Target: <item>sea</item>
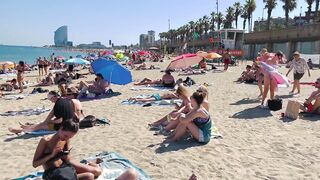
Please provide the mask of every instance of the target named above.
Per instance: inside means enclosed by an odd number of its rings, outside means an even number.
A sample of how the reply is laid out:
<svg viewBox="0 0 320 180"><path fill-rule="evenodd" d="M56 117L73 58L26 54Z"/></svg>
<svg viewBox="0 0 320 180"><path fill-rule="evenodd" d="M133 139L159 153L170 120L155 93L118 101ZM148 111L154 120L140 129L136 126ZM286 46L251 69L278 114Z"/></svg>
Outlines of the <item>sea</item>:
<svg viewBox="0 0 320 180"><path fill-rule="evenodd" d="M41 56L41 57L45 57L48 59L50 59L51 54L55 52L55 56L62 56L66 58L67 60L70 56L74 57L78 55L84 56L88 55L86 53L78 51L73 51L61 48L40 47L26 46L18 46L4 45L0 45L0 62L6 61L10 61L15 62L23 61L29 64L35 64L37 58Z"/></svg>

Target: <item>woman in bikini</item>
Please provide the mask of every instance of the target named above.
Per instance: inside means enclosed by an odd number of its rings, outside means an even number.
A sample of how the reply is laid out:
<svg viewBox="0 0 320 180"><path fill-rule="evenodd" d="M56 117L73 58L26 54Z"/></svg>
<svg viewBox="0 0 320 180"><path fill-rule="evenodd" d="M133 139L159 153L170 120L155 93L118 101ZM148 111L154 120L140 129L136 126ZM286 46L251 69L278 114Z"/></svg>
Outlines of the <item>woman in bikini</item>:
<svg viewBox="0 0 320 180"><path fill-rule="evenodd" d="M196 91L191 97L191 103L193 108L190 112L186 114L182 114L178 119L179 123L176 129L170 137L169 136L167 141L177 141L184 137L188 132L192 135L192 137L200 143L207 143L210 141L211 137L211 130L212 122L209 113L206 109L202 104L204 102L206 94L201 92Z"/></svg>
<svg viewBox="0 0 320 180"><path fill-rule="evenodd" d="M163 76L161 80L151 80L147 78L143 79L141 82L133 84L136 85L163 85L165 87L174 87L175 85L175 80L173 76L171 74L170 70L166 70L164 75Z"/></svg>
<svg viewBox="0 0 320 180"><path fill-rule="evenodd" d="M159 120L149 125L151 128L155 127L164 126L168 124L171 119L174 119L183 112L187 112L189 111L191 106L190 103L190 99L189 92L187 88L181 84L179 84L176 93L178 96L178 98L182 100L182 104L180 106L176 105L176 109L171 112L170 113Z"/></svg>
<svg viewBox="0 0 320 180"><path fill-rule="evenodd" d="M17 73L17 79L20 91L21 94L23 91L23 86L24 76L24 72L26 67L23 61L19 61L19 63L16 67Z"/></svg>
<svg viewBox="0 0 320 180"><path fill-rule="evenodd" d="M52 91L48 93L47 99L56 104L54 105L53 109L50 112L47 117L43 122L36 124L32 125L28 124L21 124L20 122L20 129L10 128L8 128L9 131L16 134L24 132L30 132L40 130L51 130L53 131L59 129L60 125L64 118L65 119L70 118L75 116L76 118L80 120L84 118L84 115L80 101L77 99L75 99L61 98L56 92Z"/></svg>
<svg viewBox="0 0 320 180"><path fill-rule="evenodd" d="M40 56L37 60L38 69L39 73L39 76L43 76L44 73L42 72L44 72L43 69L44 62Z"/></svg>
<svg viewBox="0 0 320 180"><path fill-rule="evenodd" d="M48 73L49 68L50 64L50 61L48 60L44 57L43 64L43 68L45 72L45 75L49 74Z"/></svg>

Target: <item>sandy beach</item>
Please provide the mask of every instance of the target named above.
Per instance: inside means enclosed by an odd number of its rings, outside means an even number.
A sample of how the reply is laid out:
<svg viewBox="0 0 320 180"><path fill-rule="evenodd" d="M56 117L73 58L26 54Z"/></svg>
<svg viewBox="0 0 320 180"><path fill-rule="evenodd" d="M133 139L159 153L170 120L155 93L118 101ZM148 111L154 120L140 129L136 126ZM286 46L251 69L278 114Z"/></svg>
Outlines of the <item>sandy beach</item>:
<svg viewBox="0 0 320 180"><path fill-rule="evenodd" d="M143 107L135 105L122 105L121 101L136 95L156 93L153 91L132 91L133 83L125 86L112 85L113 91L122 93L121 95L109 98L82 102L85 115L92 114L99 118L108 118L111 122L110 126L96 126L92 128L81 130L71 141L73 148L71 155L78 160L103 151L116 152L126 157L136 165L143 169L152 179L161 180L173 180L188 179L192 173L196 174L199 180L226 179L320 179L320 117L301 118L291 122L283 122L280 117L289 99L303 100L309 96L311 92L316 89L312 86L302 86L302 92L300 97L292 97L288 95L291 88L280 88L276 94L283 99L283 110L271 113L268 109L259 108L260 103L257 97L259 93L257 85L238 84L234 82L245 68L244 64L235 67L231 67L228 72L222 73L209 72L205 75L199 75L191 76L197 84L212 83L209 88L210 115L224 138L219 139L212 139L209 144L203 145L193 142L184 141L168 144L162 144L166 136L154 135L154 131L149 130L147 124L159 119L171 111L173 107L167 106L159 106ZM28 122L35 123L44 120L48 113L44 113L40 115L0 117L0 144L1 150L0 159L0 179L7 179L14 178L42 169L41 167L36 169L32 168L32 159L37 145L41 137L35 137L19 136L9 133L8 127L19 127L18 122L24 123ZM53 104L47 100L40 100L46 98L46 93L31 95L19 100L6 100L0 99L0 112L30 108L43 107L52 108ZM140 80L146 77L153 79L159 79L163 74L158 70L149 70L147 71L132 71L134 80ZM320 70L311 70L311 77L304 76L302 82L314 82L316 78L320 77ZM37 71L26 75L29 81L35 81ZM154 64L164 69L169 61ZM58 90L56 85L46 88L52 90ZM288 70L283 66L280 71L285 74ZM90 75L87 80L93 80L95 75ZM198 85L194 85L189 91L194 91ZM28 88L25 92L30 93L33 88ZM172 74L178 79L177 73Z"/></svg>

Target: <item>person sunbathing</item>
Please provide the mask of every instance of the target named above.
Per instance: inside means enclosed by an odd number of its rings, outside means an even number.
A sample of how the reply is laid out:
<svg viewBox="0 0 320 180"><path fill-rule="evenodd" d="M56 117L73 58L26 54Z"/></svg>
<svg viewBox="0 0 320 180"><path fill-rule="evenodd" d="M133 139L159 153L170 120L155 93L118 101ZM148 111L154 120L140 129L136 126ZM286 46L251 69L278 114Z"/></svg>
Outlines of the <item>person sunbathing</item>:
<svg viewBox="0 0 320 180"><path fill-rule="evenodd" d="M165 73L165 75L163 75L161 80L151 80L147 78L143 79L141 82L133 84L136 85L161 85L165 87L174 87L175 85L175 80L173 76L172 77L171 72L170 70L166 70Z"/></svg>
<svg viewBox="0 0 320 180"><path fill-rule="evenodd" d="M91 162L88 164L83 164L72 159L70 152L71 152L71 146L70 139L72 139L77 133L79 129L79 124L76 119L72 118L63 121L59 129L56 134L49 136L43 137L38 144L33 159L32 165L35 169L39 166L43 166L44 170L43 179L46 180L61 179L63 175L67 175L69 179L89 180L93 180L101 175L102 170L98 163L102 163L98 158L95 162ZM119 180L130 180L137 179L137 175L136 170L130 169L117 178Z"/></svg>
<svg viewBox="0 0 320 180"><path fill-rule="evenodd" d="M155 127L164 126L168 124L170 120L175 118L183 112L188 112L191 106L190 105L190 101L189 92L187 88L181 84L179 84L176 93L181 101L182 99L182 103L180 106L176 105L175 110L174 110L167 115L162 118L161 119L150 124L148 125L152 128Z"/></svg>
<svg viewBox="0 0 320 180"><path fill-rule="evenodd" d="M52 73L49 73L47 77L41 81L42 82L37 85L39 86L50 86L54 84L54 78Z"/></svg>
<svg viewBox="0 0 320 180"><path fill-rule="evenodd" d="M83 81L81 81L78 89L81 91L88 91L89 93L93 93L99 95L99 94L103 94L109 90L109 82L105 80L102 74L98 73L97 75L96 73L96 78L94 83L93 84L89 84Z"/></svg>
<svg viewBox="0 0 320 180"><path fill-rule="evenodd" d="M128 101L139 102L150 102L164 100L174 99L178 99L178 97L177 93L167 93L161 94L155 93L157 94L153 94L148 97L144 98L137 98L133 97L128 99Z"/></svg>
<svg viewBox="0 0 320 180"><path fill-rule="evenodd" d="M184 69L180 74L179 72L178 76L196 75L203 74L207 73L204 71L206 70L201 69L197 69L188 68Z"/></svg>
<svg viewBox="0 0 320 180"><path fill-rule="evenodd" d="M182 113L178 120L180 122L179 123L177 127L171 136L168 137L167 142L176 141L180 140L182 138L188 133L190 133L194 139L198 141L200 143L207 143L210 141L211 137L211 129L212 123L209 112L206 109L202 104L204 102L205 98L205 93L199 92L195 92L191 97L192 110L188 113L186 114Z"/></svg>
<svg viewBox="0 0 320 180"><path fill-rule="evenodd" d="M5 91L12 91L20 88L19 87L17 84L17 80L15 79L10 80L12 81L6 81L8 82L0 85L0 90Z"/></svg>
<svg viewBox="0 0 320 180"><path fill-rule="evenodd" d="M60 124L61 124L63 117L64 119L69 118L75 116L76 118L80 120L84 118L84 114L82 108L82 106L79 100L75 99L62 98L54 91L50 91L47 97L48 100L55 104L53 108L48 115L46 119L42 122L33 125L28 123L26 124L21 124L20 122L20 129L10 128L8 128L9 131L13 133L18 134L24 132L30 132L40 130L51 130L53 131L58 129Z"/></svg>
<svg viewBox="0 0 320 180"><path fill-rule="evenodd" d="M317 89L316 91L312 92L308 99L302 104L300 109L306 112L320 115L320 78L318 78L314 85ZM314 103L311 102L315 101L314 102Z"/></svg>

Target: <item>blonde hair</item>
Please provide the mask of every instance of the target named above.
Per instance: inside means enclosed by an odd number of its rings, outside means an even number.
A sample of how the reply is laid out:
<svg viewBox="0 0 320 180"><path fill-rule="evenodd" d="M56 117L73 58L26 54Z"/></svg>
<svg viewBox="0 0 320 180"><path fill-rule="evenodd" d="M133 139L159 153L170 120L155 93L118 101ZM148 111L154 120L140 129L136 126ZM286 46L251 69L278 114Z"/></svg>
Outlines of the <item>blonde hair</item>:
<svg viewBox="0 0 320 180"><path fill-rule="evenodd" d="M202 92L201 93L205 94L205 98L208 99L208 90L206 86L202 85L201 86L200 85L196 91L198 92Z"/></svg>
<svg viewBox="0 0 320 180"><path fill-rule="evenodd" d="M187 88L182 84L179 84L177 89L176 92L178 95L182 95L186 97L189 97L189 92Z"/></svg>

